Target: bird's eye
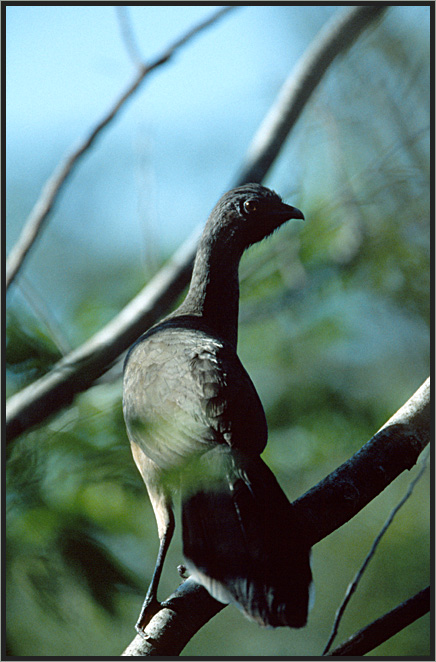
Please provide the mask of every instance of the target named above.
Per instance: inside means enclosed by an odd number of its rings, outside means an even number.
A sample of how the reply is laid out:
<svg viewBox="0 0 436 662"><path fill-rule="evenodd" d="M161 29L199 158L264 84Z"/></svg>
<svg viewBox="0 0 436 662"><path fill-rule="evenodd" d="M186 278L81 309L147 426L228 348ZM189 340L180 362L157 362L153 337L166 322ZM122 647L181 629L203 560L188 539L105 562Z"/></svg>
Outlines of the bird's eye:
<svg viewBox="0 0 436 662"><path fill-rule="evenodd" d="M255 201L251 200L246 200L243 204L244 211L248 213L252 213L256 211L257 209L257 205Z"/></svg>

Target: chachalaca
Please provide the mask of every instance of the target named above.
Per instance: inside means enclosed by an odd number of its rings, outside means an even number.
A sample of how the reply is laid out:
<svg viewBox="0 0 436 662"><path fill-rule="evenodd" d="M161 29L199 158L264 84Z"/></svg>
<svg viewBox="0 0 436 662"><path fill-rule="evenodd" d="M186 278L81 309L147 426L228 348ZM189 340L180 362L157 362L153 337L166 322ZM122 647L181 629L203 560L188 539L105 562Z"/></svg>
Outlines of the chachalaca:
<svg viewBox="0 0 436 662"><path fill-rule="evenodd" d="M198 247L190 287L185 300L176 310L141 336L129 351L125 361L123 406L125 419L134 459L146 485L156 518L160 544L155 570L136 627L140 633L158 608L157 589L164 561L174 530L173 494L181 489L183 549L187 567L193 578L220 602L235 604L251 619L262 625L300 627L306 624L311 573L309 559L310 551L302 542L293 521L292 507L269 468L259 456L267 443L267 425L263 408L254 386L237 355L239 289L238 268L244 249L266 237L289 219L304 219L302 212L284 203L276 193L258 184L248 184L229 191L217 203L209 217Z"/></svg>

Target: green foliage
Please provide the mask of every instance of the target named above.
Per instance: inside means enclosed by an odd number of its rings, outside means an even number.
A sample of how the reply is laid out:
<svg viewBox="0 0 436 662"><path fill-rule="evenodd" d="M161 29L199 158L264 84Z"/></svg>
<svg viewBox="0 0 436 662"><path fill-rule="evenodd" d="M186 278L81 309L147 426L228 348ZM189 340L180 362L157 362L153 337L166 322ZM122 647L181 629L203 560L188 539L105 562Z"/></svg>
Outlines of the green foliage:
<svg viewBox="0 0 436 662"><path fill-rule="evenodd" d="M36 319L21 309L11 309L7 311L6 322L6 350L7 368L10 372L11 381L15 378L15 388L21 388L46 373L59 358L61 354L52 339L38 323Z"/></svg>

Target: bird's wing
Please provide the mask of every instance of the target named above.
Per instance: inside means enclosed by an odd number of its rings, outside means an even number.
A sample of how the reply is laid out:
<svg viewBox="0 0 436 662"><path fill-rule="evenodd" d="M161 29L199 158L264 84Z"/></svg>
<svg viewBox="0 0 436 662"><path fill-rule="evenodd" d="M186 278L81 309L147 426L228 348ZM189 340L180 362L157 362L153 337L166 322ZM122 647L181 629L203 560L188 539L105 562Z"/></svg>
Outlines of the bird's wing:
<svg viewBox="0 0 436 662"><path fill-rule="evenodd" d="M232 346L197 329L164 328L138 343L130 354L125 368L124 385L124 410L129 436L160 468L179 470L183 462L217 444L258 455L266 445L267 431L263 409L256 391L248 375L239 360Z"/></svg>

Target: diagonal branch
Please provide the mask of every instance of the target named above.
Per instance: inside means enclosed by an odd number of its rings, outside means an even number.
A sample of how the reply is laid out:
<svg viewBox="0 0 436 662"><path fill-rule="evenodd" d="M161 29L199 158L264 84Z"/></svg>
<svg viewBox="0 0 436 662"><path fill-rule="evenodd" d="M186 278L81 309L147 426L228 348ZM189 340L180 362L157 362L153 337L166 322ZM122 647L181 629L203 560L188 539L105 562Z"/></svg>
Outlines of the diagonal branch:
<svg viewBox="0 0 436 662"><path fill-rule="evenodd" d="M87 152L103 129L115 118L120 110L138 89L147 75L160 66L168 62L177 51L201 31L210 26L235 6L230 6L219 10L210 17L190 30L175 42L154 60L147 65L141 64L133 81L100 121L67 157L61 162L52 175L47 181L23 228L20 237L8 256L6 267L6 289L10 286L17 274L54 206L65 183L82 156Z"/></svg>
<svg viewBox="0 0 436 662"><path fill-rule="evenodd" d="M8 399L6 407L6 438L8 443L28 428L43 421L49 416L71 403L75 395L89 388L138 337L144 329L149 327L170 308L183 290L190 276L195 250L190 242L186 242L138 295L110 322L85 343L58 361L48 373Z"/></svg>
<svg viewBox="0 0 436 662"><path fill-rule="evenodd" d="M343 644L337 647L327 655L329 656L362 656L369 652L386 641L390 638L422 616L430 610L430 587L427 587L389 612L361 630L352 636Z"/></svg>
<svg viewBox="0 0 436 662"><path fill-rule="evenodd" d="M290 131L297 121L307 102L335 58L348 49L364 30L387 9L387 5L373 4L371 5L353 6L337 13L326 24L304 54L281 89L277 101L266 116L256 134L241 170L236 185L252 181L257 182L261 181L277 156Z"/></svg>
<svg viewBox="0 0 436 662"><path fill-rule="evenodd" d="M294 503L295 516L299 523L302 537L312 546L354 517L363 507L369 503L406 469L411 469L425 446L430 442L431 415L430 379L429 377L414 394L358 452Z"/></svg>
<svg viewBox="0 0 436 662"><path fill-rule="evenodd" d="M421 452L430 440L431 409L430 404L430 381L429 378L380 430L352 457L290 506L295 513L295 525L301 544L313 545L347 522L388 486L398 475L415 464ZM189 577L165 602L146 628L146 639L138 634L124 652L122 656L161 656L178 655L195 633L225 606L215 600ZM371 484L370 490L362 489L367 483Z"/></svg>
<svg viewBox="0 0 436 662"><path fill-rule="evenodd" d="M6 424L6 434L8 442L30 427L39 423L72 401L75 394L85 390L108 369L120 354L147 328L166 312L183 290L189 280L198 238L197 230L173 258L123 310L106 326L85 343L58 362L49 373L10 398L7 403ZM347 8L334 17L322 31L318 47L317 37L307 56L303 56L295 71L286 82L256 135L234 186L249 181L259 182L263 180L307 100L318 84L329 63L333 60L335 49L342 50L343 44L350 45L350 34L355 40L360 32L385 10L385 5L372 5Z"/></svg>

